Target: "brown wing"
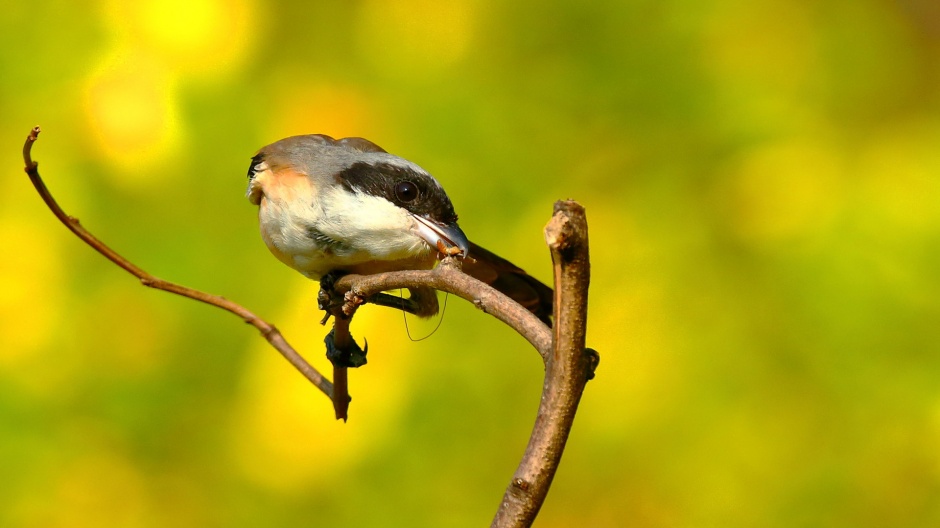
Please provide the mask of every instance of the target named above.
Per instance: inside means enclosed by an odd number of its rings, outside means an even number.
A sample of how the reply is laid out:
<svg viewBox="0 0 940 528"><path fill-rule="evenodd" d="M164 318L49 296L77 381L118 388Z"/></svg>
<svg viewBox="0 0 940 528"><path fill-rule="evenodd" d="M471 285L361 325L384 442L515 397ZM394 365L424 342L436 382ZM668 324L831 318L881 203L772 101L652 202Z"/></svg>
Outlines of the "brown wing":
<svg viewBox="0 0 940 528"><path fill-rule="evenodd" d="M471 242L469 248L469 257L464 262L462 268L464 272L490 285L525 307L548 325L552 324L551 320L553 299L553 290L510 262L487 250Z"/></svg>

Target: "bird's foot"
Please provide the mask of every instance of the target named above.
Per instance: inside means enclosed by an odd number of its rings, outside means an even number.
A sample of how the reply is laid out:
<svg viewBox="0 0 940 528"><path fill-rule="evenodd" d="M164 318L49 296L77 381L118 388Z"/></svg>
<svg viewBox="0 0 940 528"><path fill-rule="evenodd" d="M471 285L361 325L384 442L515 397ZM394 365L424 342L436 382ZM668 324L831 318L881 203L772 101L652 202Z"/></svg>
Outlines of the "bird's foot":
<svg viewBox="0 0 940 528"><path fill-rule="evenodd" d="M332 271L320 278L320 287L317 298L318 302L318 308L327 312L320 324L326 324L331 315L340 315L351 316L358 306L367 303L388 307L395 308L414 315L421 315L421 307L414 299L383 293L377 293L367 297L362 297L352 292L348 292L344 295L337 293L334 288L336 282L347 273L342 271Z"/></svg>
<svg viewBox="0 0 940 528"><path fill-rule="evenodd" d="M343 295L338 295L333 288L337 280L347 273L339 271L332 271L324 275L320 280L320 287L317 298L319 309L330 313L336 308L344 305L345 299Z"/></svg>
<svg viewBox="0 0 940 528"><path fill-rule="evenodd" d="M334 336L335 329L331 329L324 340L327 349L326 356L334 366L340 367L355 368L365 365L367 361L366 355L368 350L368 343L365 344L365 348L362 348L353 340L350 334L349 346L340 349L335 343Z"/></svg>
<svg viewBox="0 0 940 528"><path fill-rule="evenodd" d="M595 376L595 372L598 366L600 361L600 357L599 353L595 350L591 348L585 348L584 350L587 357L588 364L587 381L593 380Z"/></svg>

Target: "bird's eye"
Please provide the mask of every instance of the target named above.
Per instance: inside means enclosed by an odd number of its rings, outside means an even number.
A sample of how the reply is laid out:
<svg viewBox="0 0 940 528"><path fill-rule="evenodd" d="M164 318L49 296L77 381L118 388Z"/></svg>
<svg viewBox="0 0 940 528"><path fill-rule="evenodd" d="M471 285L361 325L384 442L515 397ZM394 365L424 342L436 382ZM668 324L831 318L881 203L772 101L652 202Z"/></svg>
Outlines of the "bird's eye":
<svg viewBox="0 0 940 528"><path fill-rule="evenodd" d="M418 196L418 189L416 185L409 181L402 181L397 184L395 188L395 192L397 199L404 203L408 203L414 201Z"/></svg>

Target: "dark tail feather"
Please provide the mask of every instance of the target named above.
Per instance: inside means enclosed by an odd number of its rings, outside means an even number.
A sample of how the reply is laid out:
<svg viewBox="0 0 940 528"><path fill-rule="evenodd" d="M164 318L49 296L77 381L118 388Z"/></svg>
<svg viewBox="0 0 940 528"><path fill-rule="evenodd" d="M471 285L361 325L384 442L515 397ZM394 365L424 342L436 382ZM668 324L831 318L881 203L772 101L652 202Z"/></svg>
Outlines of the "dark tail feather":
<svg viewBox="0 0 940 528"><path fill-rule="evenodd" d="M553 300L553 290L510 262L487 250L471 242L469 256L463 263L463 271L472 276L490 285L525 307L549 326L553 325L551 320Z"/></svg>

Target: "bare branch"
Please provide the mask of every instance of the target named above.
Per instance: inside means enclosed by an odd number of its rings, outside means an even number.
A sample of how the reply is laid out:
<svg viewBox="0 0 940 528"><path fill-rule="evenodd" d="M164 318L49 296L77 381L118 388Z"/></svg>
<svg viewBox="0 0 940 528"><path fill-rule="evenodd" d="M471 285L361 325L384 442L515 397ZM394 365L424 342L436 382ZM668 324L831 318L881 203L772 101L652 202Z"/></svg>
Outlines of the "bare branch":
<svg viewBox="0 0 940 528"><path fill-rule="evenodd" d="M333 364L333 372L334 388L332 400L336 419L347 420L348 410L349 404L351 399L348 392L348 367L335 362ZM352 314L345 316L341 314L334 314L333 343L336 348L343 350L348 350L354 342L349 329L352 318Z"/></svg>
<svg viewBox="0 0 940 528"><path fill-rule="evenodd" d="M498 527L527 527L532 524L546 497L561 458L586 382L593 377L599 358L595 351L585 348L587 300L590 273L587 226L583 207L571 200L555 203L554 215L544 231L554 264L554 327L550 329L532 313L500 292L460 271L460 262L450 255L434 270L389 272L369 276L347 275L335 281L334 291L345 294L345 303L329 312L334 316L333 345L344 350L353 343L348 327L358 306L380 292L403 287L429 287L459 296L513 328L533 345L542 357L546 370L541 400L534 428L523 457L505 493L491 526ZM335 387L312 367L290 346L276 328L239 305L220 297L158 279L126 260L83 228L77 219L67 215L54 200L39 175L38 166L31 158L31 149L40 132L36 126L27 138L23 151L25 169L37 191L55 216L78 237L101 254L139 279L144 285L200 301L229 311L256 327L276 350L333 401L336 417L345 419L349 401L346 366L334 366Z"/></svg>
<svg viewBox="0 0 940 528"><path fill-rule="evenodd" d="M524 455L506 491L492 524L493 527L527 527L531 525L544 502L562 455L585 384L591 378L599 360L597 353L585 347L587 300L590 273L587 225L583 207L572 201L560 201L555 204L553 217L546 227L545 234L553 259L555 293L554 306L553 351L546 364L546 372L541 401L534 428Z"/></svg>
<svg viewBox="0 0 940 528"><path fill-rule="evenodd" d="M54 199L38 173L38 164L31 159L31 149L40 132L39 127L34 127L26 140L23 150L25 170L38 193L55 216L70 230L83 241L111 261L139 279L143 285L193 299L231 312L258 329L268 342L279 352L303 375L322 392L332 399L333 385L292 348L274 326L261 319L245 308L220 296L210 294L172 283L152 276L120 255L95 237L80 224L78 219L67 215Z"/></svg>
<svg viewBox="0 0 940 528"><path fill-rule="evenodd" d="M458 262L453 256L443 259L440 265L431 270L386 272L372 275L346 275L336 281L334 289L338 292L346 292L347 307L353 307L359 304L365 299L377 293L398 288L421 287L429 287L456 295L472 303L477 307L500 320L515 330L534 346L545 362L551 355L552 340L549 328L528 310L505 295L486 284L460 271Z"/></svg>

